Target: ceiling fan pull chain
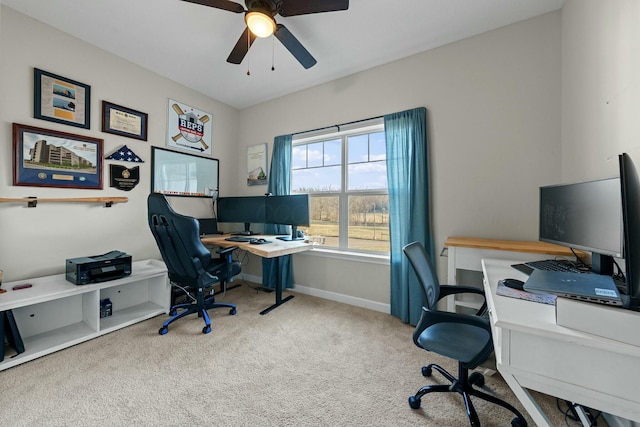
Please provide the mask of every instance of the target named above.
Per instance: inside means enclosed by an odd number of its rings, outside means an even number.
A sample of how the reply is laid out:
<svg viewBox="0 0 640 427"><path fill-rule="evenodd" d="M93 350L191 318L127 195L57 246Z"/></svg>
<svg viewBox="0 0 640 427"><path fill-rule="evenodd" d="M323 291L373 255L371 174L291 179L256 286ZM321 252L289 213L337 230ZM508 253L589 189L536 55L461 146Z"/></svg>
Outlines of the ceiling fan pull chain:
<svg viewBox="0 0 640 427"><path fill-rule="evenodd" d="M247 31L247 54L251 45L251 39L250 33L251 32ZM247 76L250 76L250 59L248 54L247 57Z"/></svg>
<svg viewBox="0 0 640 427"><path fill-rule="evenodd" d="M275 38L272 34L271 39L272 37L272 66L271 70L274 71L275 69L274 65L275 59L274 61L275 56L275 52L274 54L275 48Z"/></svg>

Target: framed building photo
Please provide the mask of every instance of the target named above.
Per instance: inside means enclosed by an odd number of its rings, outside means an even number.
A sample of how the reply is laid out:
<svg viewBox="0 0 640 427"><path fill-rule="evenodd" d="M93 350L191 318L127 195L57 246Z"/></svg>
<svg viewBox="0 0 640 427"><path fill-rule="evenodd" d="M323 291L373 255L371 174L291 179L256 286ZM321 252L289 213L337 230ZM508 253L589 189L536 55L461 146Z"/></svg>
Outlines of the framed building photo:
<svg viewBox="0 0 640 427"><path fill-rule="evenodd" d="M88 129L90 128L90 86L70 79L35 68L34 73L34 117L40 119Z"/></svg>
<svg viewBox="0 0 640 427"><path fill-rule="evenodd" d="M56 187L64 188L103 189L102 169L103 140L94 138L34 127L13 123L13 169L14 175L12 184L21 186Z"/></svg>
<svg viewBox="0 0 640 427"><path fill-rule="evenodd" d="M111 103L107 101L102 101L102 132L110 133L131 138L147 141L147 124L148 114Z"/></svg>

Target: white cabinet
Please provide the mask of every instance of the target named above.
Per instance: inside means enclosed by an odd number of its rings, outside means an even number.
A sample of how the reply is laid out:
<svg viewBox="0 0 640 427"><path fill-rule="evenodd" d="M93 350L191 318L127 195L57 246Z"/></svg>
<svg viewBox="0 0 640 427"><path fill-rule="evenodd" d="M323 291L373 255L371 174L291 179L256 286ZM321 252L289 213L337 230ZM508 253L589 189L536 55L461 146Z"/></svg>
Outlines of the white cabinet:
<svg viewBox="0 0 640 427"><path fill-rule="evenodd" d="M0 311L12 310L18 328L26 351L12 357L6 357L0 364L0 370L8 368L150 318L170 311L170 287L165 264L156 260L146 260L132 263L132 275L123 278L96 284L75 285L67 281L62 274L2 284L7 293L0 294ZM112 301L112 316L100 318L100 300L108 298ZM32 288L12 290L13 286L31 282Z"/></svg>
<svg viewBox="0 0 640 427"><path fill-rule="evenodd" d="M445 243L448 259L448 269L447 284L454 285L471 285L482 289L482 259L491 259L514 260L514 263L524 261L551 259L558 257L575 260L574 255L569 248L547 243L535 241L518 241L460 237L449 237ZM461 299L450 295L447 299L447 310L452 312L462 307L474 309L479 309L482 298L465 296ZM461 270L476 272L475 279L472 283L460 280ZM582 256L581 252L577 251L578 255Z"/></svg>

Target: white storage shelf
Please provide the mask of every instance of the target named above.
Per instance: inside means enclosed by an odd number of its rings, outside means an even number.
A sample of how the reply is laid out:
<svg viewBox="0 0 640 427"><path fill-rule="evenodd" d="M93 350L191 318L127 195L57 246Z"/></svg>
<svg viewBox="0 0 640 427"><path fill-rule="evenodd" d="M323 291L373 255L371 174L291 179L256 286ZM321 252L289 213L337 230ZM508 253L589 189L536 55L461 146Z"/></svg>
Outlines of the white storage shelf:
<svg viewBox="0 0 640 427"><path fill-rule="evenodd" d="M123 278L100 283L84 285L75 285L67 281L64 274L6 283L2 287L8 291L0 296L0 311L12 310L16 323L24 344L25 351L12 357L6 357L0 364L0 370L8 368L150 318L170 311L170 285L168 280L166 266L161 261L153 260L132 262L132 275ZM108 298L112 301L112 316L100 319L100 300ZM31 282L32 287L13 291L12 286Z"/></svg>

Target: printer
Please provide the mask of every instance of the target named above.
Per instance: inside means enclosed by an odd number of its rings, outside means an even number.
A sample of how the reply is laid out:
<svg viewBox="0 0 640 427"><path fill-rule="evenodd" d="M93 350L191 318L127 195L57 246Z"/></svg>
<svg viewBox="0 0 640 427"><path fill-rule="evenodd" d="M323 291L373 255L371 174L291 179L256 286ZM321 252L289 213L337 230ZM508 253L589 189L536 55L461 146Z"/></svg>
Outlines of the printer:
<svg viewBox="0 0 640 427"><path fill-rule="evenodd" d="M103 282L120 278L130 275L132 271L132 260L131 256L123 252L114 250L105 254L92 256L75 258L66 260L66 280L77 285Z"/></svg>

